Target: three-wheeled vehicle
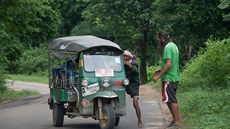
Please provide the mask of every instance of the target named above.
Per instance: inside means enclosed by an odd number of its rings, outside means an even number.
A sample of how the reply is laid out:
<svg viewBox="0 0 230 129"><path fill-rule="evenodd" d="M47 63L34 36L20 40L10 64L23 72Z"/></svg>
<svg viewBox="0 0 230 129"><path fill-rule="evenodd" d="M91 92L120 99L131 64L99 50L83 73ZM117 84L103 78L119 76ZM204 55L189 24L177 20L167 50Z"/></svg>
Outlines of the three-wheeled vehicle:
<svg viewBox="0 0 230 129"><path fill-rule="evenodd" d="M53 125L57 127L63 126L64 119L64 115L66 115L70 118L72 118L80 116L84 118L90 117L96 120L99 120L100 129L111 129L119 124L120 117L126 115L125 104L126 106L126 99L125 86L127 86L129 82L125 75L124 65L122 53L123 53L122 49L117 44L107 40L93 36L70 36L55 39L49 43L49 80L50 96L48 100L49 107L53 112Z"/></svg>

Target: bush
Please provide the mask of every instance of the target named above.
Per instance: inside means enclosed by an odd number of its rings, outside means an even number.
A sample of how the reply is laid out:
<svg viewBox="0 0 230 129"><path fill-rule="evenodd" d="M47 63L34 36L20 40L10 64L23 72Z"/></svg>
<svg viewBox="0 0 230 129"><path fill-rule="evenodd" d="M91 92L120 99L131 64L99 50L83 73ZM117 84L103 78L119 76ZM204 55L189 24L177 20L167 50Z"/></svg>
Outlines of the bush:
<svg viewBox="0 0 230 129"><path fill-rule="evenodd" d="M188 127L198 129L202 128L211 129L222 129L230 127L230 123L228 122L230 118L230 100L229 102L230 94L230 72L229 74L230 66L230 38L222 41L213 41L211 40L207 41L207 50L200 50L198 56L193 59L190 63L186 64L185 68L181 74L181 81L179 90L180 90L179 94L180 109L184 116L183 120Z"/></svg>
<svg viewBox="0 0 230 129"><path fill-rule="evenodd" d="M18 73L23 74L29 75L33 74L40 75L46 75L49 73L47 72L48 66L48 52L47 45L42 45L39 47L31 48L27 50L24 51L22 55L17 62L18 66L19 64Z"/></svg>
<svg viewBox="0 0 230 129"><path fill-rule="evenodd" d="M204 89L214 89L218 88L222 89L230 86L229 84L230 72L229 74L230 66L230 62L229 64L230 58L230 53L229 55L230 49L230 44L229 46L230 39L225 39L227 40L219 41L214 41L210 40L206 42L207 47L206 51L202 50L199 53L197 57L185 66L185 68L181 74L181 85L183 86L183 90L189 89L190 88L194 88L201 87Z"/></svg>
<svg viewBox="0 0 230 129"><path fill-rule="evenodd" d="M2 69L2 66L0 66L0 93L6 90L7 88L5 82L5 78L4 73Z"/></svg>
<svg viewBox="0 0 230 129"><path fill-rule="evenodd" d="M4 68L4 59L2 55L1 55L0 56L0 93L6 90L7 88L5 82ZM0 55L1 53L2 51L1 50Z"/></svg>

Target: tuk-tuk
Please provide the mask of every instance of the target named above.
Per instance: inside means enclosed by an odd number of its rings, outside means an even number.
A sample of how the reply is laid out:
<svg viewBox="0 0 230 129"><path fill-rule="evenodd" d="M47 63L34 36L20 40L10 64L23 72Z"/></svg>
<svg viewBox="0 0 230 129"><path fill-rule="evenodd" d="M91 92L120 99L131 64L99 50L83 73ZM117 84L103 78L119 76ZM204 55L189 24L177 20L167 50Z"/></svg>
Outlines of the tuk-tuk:
<svg viewBox="0 0 230 129"><path fill-rule="evenodd" d="M50 96L48 100L49 106L53 113L53 124L55 127L59 127L63 126L64 118L66 114L69 118L80 117L86 118L90 117L96 120L99 120L100 129L111 129L119 124L120 117L125 116L126 112L125 108L126 102L126 97L125 86L129 85L129 80L125 77L124 63L122 54L123 52L119 45L111 41L88 35L86 36L75 36L63 37L55 39L49 43L49 80Z"/></svg>

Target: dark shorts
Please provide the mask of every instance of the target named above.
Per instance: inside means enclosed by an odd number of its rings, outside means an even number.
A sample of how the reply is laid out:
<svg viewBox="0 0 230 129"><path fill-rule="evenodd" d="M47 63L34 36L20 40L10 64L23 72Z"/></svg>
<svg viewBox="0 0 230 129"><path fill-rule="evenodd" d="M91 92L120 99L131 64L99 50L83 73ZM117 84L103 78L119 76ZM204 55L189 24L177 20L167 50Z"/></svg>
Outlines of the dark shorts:
<svg viewBox="0 0 230 129"><path fill-rule="evenodd" d="M139 85L128 85L127 87L126 85L126 90L127 94L128 94L133 98L135 96L139 96Z"/></svg>
<svg viewBox="0 0 230 129"><path fill-rule="evenodd" d="M177 103L176 93L178 84L178 82L167 82L163 81L162 84L162 98L163 102L170 103Z"/></svg>

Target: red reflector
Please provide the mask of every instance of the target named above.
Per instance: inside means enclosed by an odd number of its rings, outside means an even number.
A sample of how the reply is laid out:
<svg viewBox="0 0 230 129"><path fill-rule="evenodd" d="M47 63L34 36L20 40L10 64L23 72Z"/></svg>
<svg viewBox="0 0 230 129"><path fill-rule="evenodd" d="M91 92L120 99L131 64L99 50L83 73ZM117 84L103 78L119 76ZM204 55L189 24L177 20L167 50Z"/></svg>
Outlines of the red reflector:
<svg viewBox="0 0 230 129"><path fill-rule="evenodd" d="M115 83L116 86L122 86L122 82L120 80L116 80Z"/></svg>
<svg viewBox="0 0 230 129"><path fill-rule="evenodd" d="M82 101L82 105L85 107L87 107L89 103L90 102L86 99L83 99Z"/></svg>

